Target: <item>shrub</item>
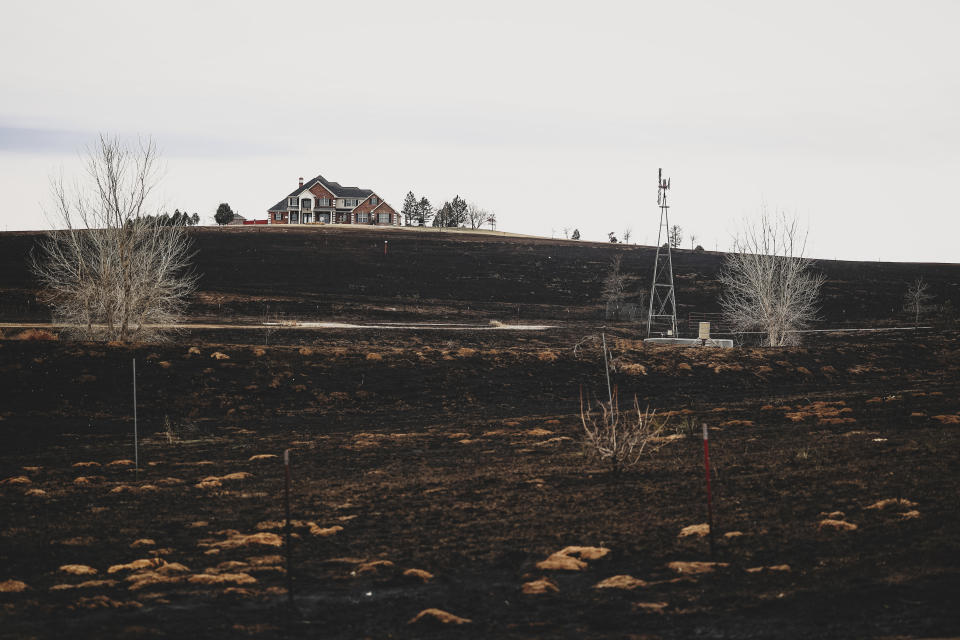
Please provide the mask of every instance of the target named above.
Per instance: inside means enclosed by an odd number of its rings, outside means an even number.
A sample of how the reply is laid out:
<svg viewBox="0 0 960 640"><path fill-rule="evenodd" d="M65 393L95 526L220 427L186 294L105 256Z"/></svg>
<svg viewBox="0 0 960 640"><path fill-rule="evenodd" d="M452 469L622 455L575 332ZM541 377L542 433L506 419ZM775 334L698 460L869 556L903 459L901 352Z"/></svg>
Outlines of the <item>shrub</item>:
<svg viewBox="0 0 960 640"><path fill-rule="evenodd" d="M580 401L581 407L580 413L584 432L584 442L588 457L609 464L615 473L637 465L644 453L650 453L661 447L664 441L661 437L667 426L667 419L655 416L656 412L650 412L649 407L641 412L636 395L634 399L634 409L622 414L619 409L617 392L614 390L610 404L599 403L600 415L594 415L588 402L585 408L581 389Z"/></svg>

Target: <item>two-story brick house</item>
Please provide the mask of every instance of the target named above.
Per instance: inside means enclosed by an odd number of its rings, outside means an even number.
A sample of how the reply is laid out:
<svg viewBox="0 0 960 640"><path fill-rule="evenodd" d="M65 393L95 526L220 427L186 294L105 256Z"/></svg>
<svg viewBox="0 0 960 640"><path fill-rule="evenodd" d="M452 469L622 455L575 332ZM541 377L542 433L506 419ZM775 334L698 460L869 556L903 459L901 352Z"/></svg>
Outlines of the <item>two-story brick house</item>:
<svg viewBox="0 0 960 640"><path fill-rule="evenodd" d="M320 175L306 182L300 177L298 187L268 211L269 224L355 224L400 226L400 215L372 190L353 187L345 187L336 182L328 181Z"/></svg>

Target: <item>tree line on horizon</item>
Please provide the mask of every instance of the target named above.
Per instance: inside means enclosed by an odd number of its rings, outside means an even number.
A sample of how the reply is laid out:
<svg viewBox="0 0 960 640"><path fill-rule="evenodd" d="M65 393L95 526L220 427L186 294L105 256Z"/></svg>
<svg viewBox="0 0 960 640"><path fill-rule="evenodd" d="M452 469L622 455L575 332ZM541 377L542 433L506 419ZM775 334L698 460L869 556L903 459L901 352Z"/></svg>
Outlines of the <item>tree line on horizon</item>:
<svg viewBox="0 0 960 640"><path fill-rule="evenodd" d="M452 228L459 227L474 229L479 229L485 224L489 224L492 231L496 226L496 214L483 208L472 202L468 202L456 194L452 200L445 201L443 205L436 209L427 197L417 198L413 192L409 191L405 197L401 213L404 218L404 226L427 226Z"/></svg>

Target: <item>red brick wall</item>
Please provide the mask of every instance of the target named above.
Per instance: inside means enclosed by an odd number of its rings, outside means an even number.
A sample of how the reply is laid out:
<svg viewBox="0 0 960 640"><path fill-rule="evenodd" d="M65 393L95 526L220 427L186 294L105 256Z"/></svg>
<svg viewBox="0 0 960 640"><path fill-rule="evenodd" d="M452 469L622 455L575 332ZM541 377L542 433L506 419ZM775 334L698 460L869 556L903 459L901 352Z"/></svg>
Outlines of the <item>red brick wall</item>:
<svg viewBox="0 0 960 640"><path fill-rule="evenodd" d="M308 191L312 194L317 198L329 198L331 202L335 199L334 195L325 188L319 183L312 186Z"/></svg>

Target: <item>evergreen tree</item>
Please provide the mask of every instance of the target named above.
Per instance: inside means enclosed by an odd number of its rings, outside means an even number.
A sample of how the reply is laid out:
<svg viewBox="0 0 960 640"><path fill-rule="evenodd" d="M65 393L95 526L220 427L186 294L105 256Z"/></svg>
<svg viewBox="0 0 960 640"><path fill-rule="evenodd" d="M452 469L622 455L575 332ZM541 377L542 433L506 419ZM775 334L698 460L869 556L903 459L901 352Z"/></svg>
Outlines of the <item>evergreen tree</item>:
<svg viewBox="0 0 960 640"><path fill-rule="evenodd" d="M430 202L426 197L422 197L417 205L417 211L415 217L419 226L426 226L434 216L434 210Z"/></svg>
<svg viewBox="0 0 960 640"><path fill-rule="evenodd" d="M228 203L221 203L218 207L215 216L215 220L218 225L224 225L232 221L234 216L234 213Z"/></svg>
<svg viewBox="0 0 960 640"><path fill-rule="evenodd" d="M411 226L414 221L418 219L418 212L419 208L417 199L412 191L409 191L404 200L403 204L402 213L406 226Z"/></svg>
<svg viewBox="0 0 960 640"><path fill-rule="evenodd" d="M467 213L468 205L465 200L456 195L450 204L449 218L448 216L446 227L456 227L465 226L467 221Z"/></svg>
<svg viewBox="0 0 960 640"><path fill-rule="evenodd" d="M580 238L580 233L578 229L574 229L574 230L571 236L571 239L575 240L579 240Z"/></svg>
<svg viewBox="0 0 960 640"><path fill-rule="evenodd" d="M452 208L451 204L448 200L435 214L432 225L435 227L447 227L452 226L450 222L452 215Z"/></svg>

